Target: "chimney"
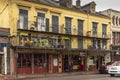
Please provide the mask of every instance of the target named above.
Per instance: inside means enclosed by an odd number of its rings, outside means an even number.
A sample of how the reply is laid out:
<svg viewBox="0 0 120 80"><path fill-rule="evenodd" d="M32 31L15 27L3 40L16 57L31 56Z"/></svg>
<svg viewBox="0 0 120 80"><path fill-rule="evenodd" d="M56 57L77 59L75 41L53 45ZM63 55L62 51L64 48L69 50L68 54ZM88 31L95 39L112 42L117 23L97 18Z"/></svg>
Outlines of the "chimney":
<svg viewBox="0 0 120 80"><path fill-rule="evenodd" d="M72 6L72 0L67 0L67 6L68 8L72 8L73 4Z"/></svg>
<svg viewBox="0 0 120 80"><path fill-rule="evenodd" d="M72 2L72 0L59 0L61 6L67 7L68 8L72 8L73 7Z"/></svg>
<svg viewBox="0 0 120 80"><path fill-rule="evenodd" d="M81 4L80 6L81 2L82 1L78 0L76 2L76 8L80 8L81 6Z"/></svg>

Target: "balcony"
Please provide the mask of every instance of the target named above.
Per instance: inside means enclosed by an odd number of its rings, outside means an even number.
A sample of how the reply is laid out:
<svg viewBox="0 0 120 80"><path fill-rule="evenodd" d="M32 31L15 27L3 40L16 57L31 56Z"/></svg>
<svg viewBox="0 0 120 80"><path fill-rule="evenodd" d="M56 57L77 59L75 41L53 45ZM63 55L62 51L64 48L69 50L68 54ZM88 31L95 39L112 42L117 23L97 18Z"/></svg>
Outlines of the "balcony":
<svg viewBox="0 0 120 80"><path fill-rule="evenodd" d="M20 35L20 37L19 42L20 42L19 46L29 47L42 48L46 48L44 47L49 48L54 48L52 49L56 48L60 49L65 48L64 40L61 39L61 42L57 37L55 38L51 37L47 37L43 35L44 36L38 37L41 35L34 35L36 34L32 35L31 33L31 37L29 33L28 35L26 34L22 35L24 34Z"/></svg>
<svg viewBox="0 0 120 80"><path fill-rule="evenodd" d="M96 45L92 44L94 45L87 45L87 49L92 49L93 50L97 49L101 49L101 46Z"/></svg>
<svg viewBox="0 0 120 80"><path fill-rule="evenodd" d="M18 21L18 29L27 30L39 31L43 31L43 32L47 31L46 28L46 24L41 23L43 24L41 24L37 22L33 21L27 21L29 22L25 21L27 22L22 22Z"/></svg>
<svg viewBox="0 0 120 80"><path fill-rule="evenodd" d="M90 31L86 31L85 30L86 34L85 36L90 38L94 38L105 39L109 39L110 37L110 33L106 33L104 34L101 32L94 32Z"/></svg>

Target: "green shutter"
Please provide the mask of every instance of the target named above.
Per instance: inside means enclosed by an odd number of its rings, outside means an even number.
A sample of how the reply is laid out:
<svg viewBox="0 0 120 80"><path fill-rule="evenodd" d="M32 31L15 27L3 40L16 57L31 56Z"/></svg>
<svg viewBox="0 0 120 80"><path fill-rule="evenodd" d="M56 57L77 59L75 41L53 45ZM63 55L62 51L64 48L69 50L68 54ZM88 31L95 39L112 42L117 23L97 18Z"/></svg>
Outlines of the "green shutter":
<svg viewBox="0 0 120 80"><path fill-rule="evenodd" d="M49 20L50 19L46 18L46 31L49 32Z"/></svg>
<svg viewBox="0 0 120 80"><path fill-rule="evenodd" d="M59 32L59 20L58 16L52 15L52 32L57 33Z"/></svg>
<svg viewBox="0 0 120 80"><path fill-rule="evenodd" d="M78 20L78 35L83 35L83 20Z"/></svg>
<svg viewBox="0 0 120 80"><path fill-rule="evenodd" d="M107 28L106 30L107 26L106 24L102 24L102 34L106 34Z"/></svg>
<svg viewBox="0 0 120 80"><path fill-rule="evenodd" d="M71 22L71 18L66 17L65 20L65 28L66 34L71 34L71 24L72 26Z"/></svg>
<svg viewBox="0 0 120 80"><path fill-rule="evenodd" d="M78 38L78 47L79 49L83 49L83 38Z"/></svg>
<svg viewBox="0 0 120 80"><path fill-rule="evenodd" d="M93 22L93 35L97 35L97 23L95 22Z"/></svg>

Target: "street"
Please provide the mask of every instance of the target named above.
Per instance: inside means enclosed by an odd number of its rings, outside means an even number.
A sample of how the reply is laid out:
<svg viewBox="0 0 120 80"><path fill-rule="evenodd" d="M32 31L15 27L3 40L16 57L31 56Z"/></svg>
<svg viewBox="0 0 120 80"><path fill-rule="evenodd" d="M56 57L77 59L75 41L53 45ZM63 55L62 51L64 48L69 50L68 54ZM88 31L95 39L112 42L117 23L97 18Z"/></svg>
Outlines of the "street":
<svg viewBox="0 0 120 80"><path fill-rule="evenodd" d="M46 77L42 78L28 79L24 79L27 80L120 80L120 76L110 77L110 75L106 74L93 74L91 75L72 75L59 77Z"/></svg>

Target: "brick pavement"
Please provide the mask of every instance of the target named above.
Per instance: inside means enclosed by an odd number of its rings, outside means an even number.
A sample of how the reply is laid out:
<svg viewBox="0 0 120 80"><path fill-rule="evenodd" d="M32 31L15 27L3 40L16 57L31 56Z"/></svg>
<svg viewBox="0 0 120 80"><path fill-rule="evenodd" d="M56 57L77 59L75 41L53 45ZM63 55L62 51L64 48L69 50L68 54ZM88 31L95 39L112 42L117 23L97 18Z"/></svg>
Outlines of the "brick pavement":
<svg viewBox="0 0 120 80"><path fill-rule="evenodd" d="M28 74L20 75L0 75L0 80L20 80L32 78L38 78L42 77L40 78L45 77L57 77L55 76L59 77L73 75L81 75L94 74L99 73L97 72L74 72L70 73L61 73L47 74L40 74L42 75L38 74L32 74L26 75Z"/></svg>

